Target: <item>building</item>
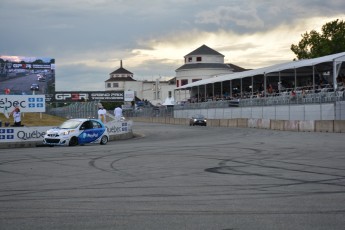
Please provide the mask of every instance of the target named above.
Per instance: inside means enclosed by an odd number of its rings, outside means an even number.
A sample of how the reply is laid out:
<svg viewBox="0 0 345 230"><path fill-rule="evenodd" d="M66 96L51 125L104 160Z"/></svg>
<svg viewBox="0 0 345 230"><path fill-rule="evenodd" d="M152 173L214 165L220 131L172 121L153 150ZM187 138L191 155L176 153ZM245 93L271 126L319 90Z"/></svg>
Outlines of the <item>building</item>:
<svg viewBox="0 0 345 230"><path fill-rule="evenodd" d="M183 86L187 84L206 79L225 74L228 74L236 72L240 72L246 70L246 69L240 67L232 64L224 64L224 55L212 49L205 45L202 46L184 56L184 65L175 70L176 74L176 87ZM189 91L178 91L175 95L177 101L187 101L190 97Z"/></svg>
<svg viewBox="0 0 345 230"><path fill-rule="evenodd" d="M134 91L135 95L138 100L145 100L149 101L153 105L157 105L162 104L168 98L172 98L175 87L175 78L167 80L162 80L159 78L153 81L149 81L145 80L143 81L139 81L134 79L134 74L123 67L121 59L120 64L120 68L117 69L109 74L110 78L105 81L105 91Z"/></svg>
<svg viewBox="0 0 345 230"><path fill-rule="evenodd" d="M162 80L159 78L153 81L146 81L148 80L141 81L135 80L133 73L123 68L122 59L120 63L120 67L111 73L109 79L105 81L105 91L134 91L137 98L151 102L154 105L164 104L168 99L172 99L169 101L186 101L190 99L190 94L189 90L177 91L176 94L174 90L178 87L197 81L225 74L244 71L245 69L232 64L224 64L224 55L212 49L205 45L202 46L184 56L184 65L175 70L177 76L167 80Z"/></svg>

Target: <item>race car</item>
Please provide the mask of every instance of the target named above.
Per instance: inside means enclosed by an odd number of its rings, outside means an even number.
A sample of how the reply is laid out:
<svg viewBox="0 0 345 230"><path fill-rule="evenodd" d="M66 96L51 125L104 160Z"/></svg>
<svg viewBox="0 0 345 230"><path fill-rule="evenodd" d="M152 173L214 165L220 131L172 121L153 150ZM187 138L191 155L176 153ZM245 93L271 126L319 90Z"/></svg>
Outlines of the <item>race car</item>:
<svg viewBox="0 0 345 230"><path fill-rule="evenodd" d="M89 143L94 143L104 145L109 141L109 135L107 129L101 121L97 119L69 119L61 124L60 126L47 130L43 140L43 145L56 146L70 146L83 145Z"/></svg>

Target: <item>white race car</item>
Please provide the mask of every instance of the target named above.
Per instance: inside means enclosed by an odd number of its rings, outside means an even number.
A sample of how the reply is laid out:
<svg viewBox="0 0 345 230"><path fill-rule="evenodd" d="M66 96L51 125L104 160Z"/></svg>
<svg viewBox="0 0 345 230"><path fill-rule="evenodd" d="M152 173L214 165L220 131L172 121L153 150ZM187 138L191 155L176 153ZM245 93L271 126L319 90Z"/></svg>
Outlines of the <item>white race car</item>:
<svg viewBox="0 0 345 230"><path fill-rule="evenodd" d="M47 130L47 131L44 137L43 144L52 146L61 145L73 146L80 145L88 143L93 143L105 145L109 139L109 135L107 129L101 121L97 119L70 119L63 123L58 127Z"/></svg>

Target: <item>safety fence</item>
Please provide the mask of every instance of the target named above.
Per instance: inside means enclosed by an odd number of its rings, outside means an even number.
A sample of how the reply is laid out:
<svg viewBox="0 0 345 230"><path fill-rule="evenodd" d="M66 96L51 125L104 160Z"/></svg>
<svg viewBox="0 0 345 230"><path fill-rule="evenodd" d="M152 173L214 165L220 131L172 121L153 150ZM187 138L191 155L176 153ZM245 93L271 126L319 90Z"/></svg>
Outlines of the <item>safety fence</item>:
<svg viewBox="0 0 345 230"><path fill-rule="evenodd" d="M261 106L284 105L292 105L315 104L330 103L345 100L344 93L345 91L334 91L332 92L306 93L307 94L298 93L295 95L291 95L287 93L276 94L265 97L257 97L228 100L209 101L200 103L187 103L176 105L174 106L174 110L197 109L223 108L230 107L244 107Z"/></svg>
<svg viewBox="0 0 345 230"><path fill-rule="evenodd" d="M53 107L53 105L47 105L46 109L46 113L49 114L70 119L71 118L97 118L98 114L97 112L98 110L98 102L77 102L67 106L61 107Z"/></svg>

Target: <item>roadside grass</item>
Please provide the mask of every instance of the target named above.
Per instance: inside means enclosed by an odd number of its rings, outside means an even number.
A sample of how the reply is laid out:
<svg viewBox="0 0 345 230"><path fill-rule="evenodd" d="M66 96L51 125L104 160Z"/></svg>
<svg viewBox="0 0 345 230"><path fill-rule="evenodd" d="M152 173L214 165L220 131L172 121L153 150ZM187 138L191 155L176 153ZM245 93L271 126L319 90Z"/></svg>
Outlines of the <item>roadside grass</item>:
<svg viewBox="0 0 345 230"><path fill-rule="evenodd" d="M21 113L22 122L21 123L25 126L29 127L32 126L57 126L68 119L65 118L51 115L43 113ZM2 122L2 127L6 126L5 125L5 122L10 122L10 125L14 124L13 123L13 117L11 116L8 118L5 117L4 114L0 113L0 119Z"/></svg>

